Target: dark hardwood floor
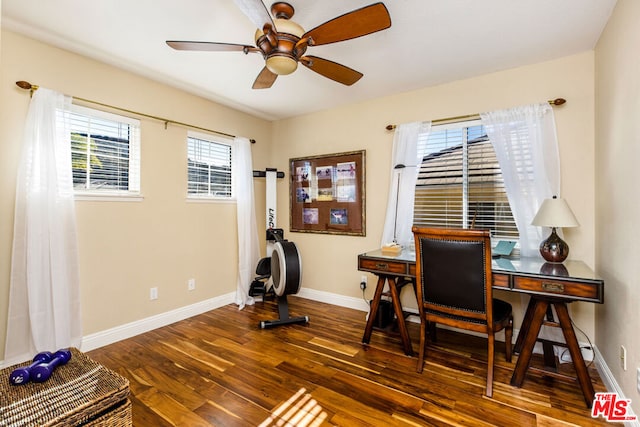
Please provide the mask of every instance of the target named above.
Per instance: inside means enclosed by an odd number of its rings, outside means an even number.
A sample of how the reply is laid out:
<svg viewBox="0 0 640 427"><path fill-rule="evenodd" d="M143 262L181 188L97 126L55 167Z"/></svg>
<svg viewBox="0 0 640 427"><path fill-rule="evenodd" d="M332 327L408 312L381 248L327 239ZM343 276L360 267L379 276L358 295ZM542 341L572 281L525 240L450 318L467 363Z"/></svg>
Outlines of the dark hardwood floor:
<svg viewBox="0 0 640 427"><path fill-rule="evenodd" d="M416 358L403 355L398 336L374 330L370 346L362 346L361 339L365 324L365 313L292 296L288 296L291 316L308 315L311 322L262 330L258 327L259 321L277 318L277 305L274 301L260 302L239 311L236 305L231 305L89 352L90 357L128 378L130 382L134 426L311 426L330 425L353 426L568 426L610 425L602 419L592 419L577 384L548 377L538 373L528 373L523 388L512 387L509 383L514 364L506 363L502 344L497 348L493 399L483 397L486 372L486 339L438 329L438 342L427 346L425 369L422 374L416 373ZM589 367L596 391L606 391L594 367ZM408 323L415 351L418 346L419 325ZM571 372L570 363L561 367Z"/></svg>

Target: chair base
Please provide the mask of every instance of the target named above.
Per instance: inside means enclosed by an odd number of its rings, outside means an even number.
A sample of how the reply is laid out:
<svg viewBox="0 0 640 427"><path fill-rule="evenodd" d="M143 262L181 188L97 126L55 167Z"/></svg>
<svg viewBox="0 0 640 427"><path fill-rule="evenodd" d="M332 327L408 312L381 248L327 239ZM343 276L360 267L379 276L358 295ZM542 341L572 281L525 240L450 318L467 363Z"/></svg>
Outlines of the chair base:
<svg viewBox="0 0 640 427"><path fill-rule="evenodd" d="M494 334L487 334L487 369L486 390L485 395L491 399L493 392L493 379L495 344L495 332L505 329L505 358L508 363L512 363L513 343L512 345L513 331L513 315L509 314L502 322L498 322L495 326ZM417 373L422 373L424 366L424 359L427 336L431 342L436 343L436 325L438 322L421 319L420 340L420 346L418 360L416 370Z"/></svg>

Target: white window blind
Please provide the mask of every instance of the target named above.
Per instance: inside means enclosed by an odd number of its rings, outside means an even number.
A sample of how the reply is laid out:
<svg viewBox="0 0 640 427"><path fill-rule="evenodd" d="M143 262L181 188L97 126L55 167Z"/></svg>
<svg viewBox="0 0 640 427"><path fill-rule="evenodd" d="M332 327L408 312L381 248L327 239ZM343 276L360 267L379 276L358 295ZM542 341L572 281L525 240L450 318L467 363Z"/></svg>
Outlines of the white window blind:
<svg viewBox="0 0 640 427"><path fill-rule="evenodd" d="M432 227L491 229L493 237L508 240L518 240L518 232L511 211L505 190L501 171L492 146L479 120L478 121L433 126L429 134L420 136L417 148L423 159L420 168L415 190L414 224Z"/></svg>
<svg viewBox="0 0 640 427"><path fill-rule="evenodd" d="M187 140L188 174L188 197L199 198L232 198L232 145L219 140L215 140L213 136L193 132L189 132Z"/></svg>
<svg viewBox="0 0 640 427"><path fill-rule="evenodd" d="M74 105L69 115L71 132L70 138L73 174L74 190L78 193L111 194L140 194L140 124L138 120L89 108Z"/></svg>

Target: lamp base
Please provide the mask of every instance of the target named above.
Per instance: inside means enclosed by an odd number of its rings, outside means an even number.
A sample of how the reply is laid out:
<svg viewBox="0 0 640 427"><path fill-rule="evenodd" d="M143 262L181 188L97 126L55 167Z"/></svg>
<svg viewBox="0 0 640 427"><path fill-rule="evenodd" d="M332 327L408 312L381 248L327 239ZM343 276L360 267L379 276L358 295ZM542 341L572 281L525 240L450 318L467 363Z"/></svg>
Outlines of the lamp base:
<svg viewBox="0 0 640 427"><path fill-rule="evenodd" d="M567 268L561 263L555 263L545 262L540 269L540 273L546 275L557 276L568 277L569 275Z"/></svg>
<svg viewBox="0 0 640 427"><path fill-rule="evenodd" d="M569 252L569 248L566 242L565 242L557 235L555 226L553 227L550 236L540 244L539 249L540 253L545 260L550 263L562 263L567 257Z"/></svg>

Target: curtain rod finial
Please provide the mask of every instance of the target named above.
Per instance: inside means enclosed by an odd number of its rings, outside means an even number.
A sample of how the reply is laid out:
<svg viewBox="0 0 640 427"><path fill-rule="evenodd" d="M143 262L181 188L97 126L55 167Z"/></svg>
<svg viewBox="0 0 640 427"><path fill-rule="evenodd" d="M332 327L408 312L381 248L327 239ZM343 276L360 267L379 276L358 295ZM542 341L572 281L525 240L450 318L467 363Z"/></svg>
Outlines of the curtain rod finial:
<svg viewBox="0 0 640 427"><path fill-rule="evenodd" d="M33 85L30 83L26 81L17 81L16 84L19 87L26 90L30 90L34 91L38 89L38 87L37 85Z"/></svg>
<svg viewBox="0 0 640 427"><path fill-rule="evenodd" d="M25 81L17 81L16 84L19 87L26 90L32 89L32 85L29 82Z"/></svg>
<svg viewBox="0 0 640 427"><path fill-rule="evenodd" d="M17 80L16 85L22 89L26 90L30 90L30 96L33 96L34 91L38 90L38 85L33 85L30 83L26 81L18 81Z"/></svg>
<svg viewBox="0 0 640 427"><path fill-rule="evenodd" d="M566 103L566 100L563 98L557 98L549 102L552 103L550 104L557 106L562 105Z"/></svg>

